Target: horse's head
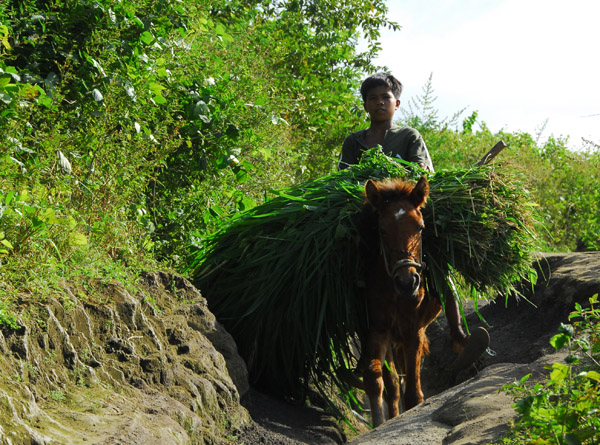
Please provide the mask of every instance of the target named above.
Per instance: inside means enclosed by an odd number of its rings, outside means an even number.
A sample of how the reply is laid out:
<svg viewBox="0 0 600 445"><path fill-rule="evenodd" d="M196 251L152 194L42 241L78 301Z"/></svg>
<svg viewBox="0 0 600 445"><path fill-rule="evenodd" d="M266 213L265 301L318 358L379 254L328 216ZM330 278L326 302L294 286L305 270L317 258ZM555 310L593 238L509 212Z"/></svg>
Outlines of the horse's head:
<svg viewBox="0 0 600 445"><path fill-rule="evenodd" d="M422 252L421 234L424 227L424 223L421 208L426 202L429 192L429 183L425 177L421 177L416 185L398 180L382 182L367 181L365 188L368 202L377 214L380 250L386 272L393 282L394 291L397 296L418 300L423 293L419 291L421 286Z"/></svg>

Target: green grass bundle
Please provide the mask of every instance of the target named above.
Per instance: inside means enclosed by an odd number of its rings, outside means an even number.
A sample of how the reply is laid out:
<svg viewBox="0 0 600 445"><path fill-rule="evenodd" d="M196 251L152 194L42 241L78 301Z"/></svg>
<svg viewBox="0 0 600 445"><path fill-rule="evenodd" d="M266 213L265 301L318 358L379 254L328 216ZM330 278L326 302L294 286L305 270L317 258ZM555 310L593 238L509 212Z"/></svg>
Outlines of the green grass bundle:
<svg viewBox="0 0 600 445"><path fill-rule="evenodd" d="M333 371L353 360L351 342L357 333L367 329L366 308L360 292L363 268L358 253L359 237L357 219L363 201L364 182L368 179L409 176L416 178L425 172L412 170L384 155L379 147L366 151L360 164L351 170L345 170L277 192L266 203L235 216L200 246L190 258L190 269L194 280L208 300L210 308L233 336L254 380L268 383L271 388L290 395L304 383L318 383L332 378L339 386ZM424 253L435 283L457 277L478 291L504 291L512 289L514 281L530 271L532 238L529 228L531 216L522 189L506 184L489 166L479 168L442 171L430 176L430 200L425 209Z"/></svg>

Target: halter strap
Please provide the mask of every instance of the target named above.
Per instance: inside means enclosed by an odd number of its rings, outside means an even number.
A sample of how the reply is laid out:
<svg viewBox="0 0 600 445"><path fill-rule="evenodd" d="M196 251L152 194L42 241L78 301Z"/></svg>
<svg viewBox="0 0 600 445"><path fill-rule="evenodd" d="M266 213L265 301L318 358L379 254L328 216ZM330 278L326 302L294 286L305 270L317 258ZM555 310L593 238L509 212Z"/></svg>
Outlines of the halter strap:
<svg viewBox="0 0 600 445"><path fill-rule="evenodd" d="M421 257L418 261L413 253L407 250L403 249L399 250L400 253L404 254L409 257L412 257L412 259L406 258L399 260L394 264L393 269L390 268L385 247L384 248L383 238L379 229L380 247L381 253L383 257L384 261L385 268L388 276L393 277L395 271L401 268L406 267L414 267L420 272L425 269L425 265ZM422 239L421 241L420 257L422 256Z"/></svg>

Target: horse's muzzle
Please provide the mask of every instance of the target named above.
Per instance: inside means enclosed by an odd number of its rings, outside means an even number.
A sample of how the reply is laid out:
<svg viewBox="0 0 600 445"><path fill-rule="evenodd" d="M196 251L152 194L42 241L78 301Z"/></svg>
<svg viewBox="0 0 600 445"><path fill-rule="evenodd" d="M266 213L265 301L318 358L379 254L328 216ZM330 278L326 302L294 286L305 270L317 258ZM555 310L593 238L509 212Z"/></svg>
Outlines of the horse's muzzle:
<svg viewBox="0 0 600 445"><path fill-rule="evenodd" d="M400 296L404 296L410 298L416 298L421 284L421 278L418 272L420 265L414 262L404 260L396 263L392 272L392 278L395 292Z"/></svg>

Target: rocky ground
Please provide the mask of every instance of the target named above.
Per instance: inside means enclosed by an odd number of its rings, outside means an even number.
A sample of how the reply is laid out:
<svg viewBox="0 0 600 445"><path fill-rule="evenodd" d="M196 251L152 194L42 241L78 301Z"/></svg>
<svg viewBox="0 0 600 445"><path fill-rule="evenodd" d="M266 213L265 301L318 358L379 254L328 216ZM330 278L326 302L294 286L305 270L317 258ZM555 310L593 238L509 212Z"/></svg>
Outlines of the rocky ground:
<svg viewBox="0 0 600 445"><path fill-rule="evenodd" d="M279 400L248 386L246 368L237 354L234 342L215 320L200 293L183 278L163 273L146 274L143 289L135 293L117 284L95 280L75 285L64 282L62 302L49 295L46 302L31 302L25 293L17 298L30 309L21 329L1 328L0 342L0 443L13 444L187 444L201 443L290 444L379 443L486 443L503 432L513 415L510 399L497 388L529 372L544 373L543 365L556 359L548 341L578 301L584 305L592 294L600 292L600 252L581 253L545 255L542 262L543 278L526 300L500 298L479 309L491 336L490 353L469 369L458 373L448 370L453 359L443 315L428 330L432 350L422 366L426 402L371 431L357 420L358 436L316 406L309 408ZM484 323L472 311L466 320L473 328Z"/></svg>

